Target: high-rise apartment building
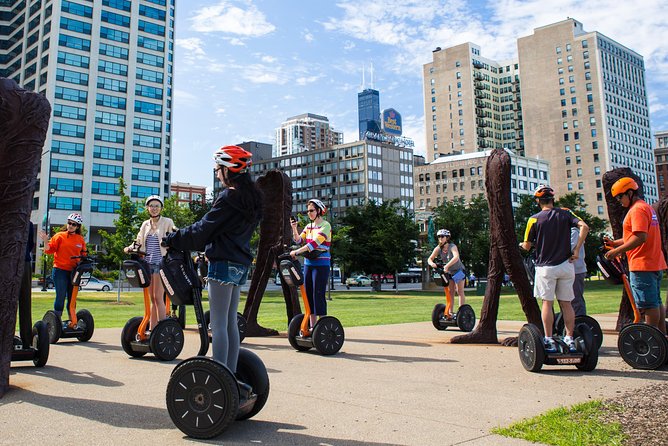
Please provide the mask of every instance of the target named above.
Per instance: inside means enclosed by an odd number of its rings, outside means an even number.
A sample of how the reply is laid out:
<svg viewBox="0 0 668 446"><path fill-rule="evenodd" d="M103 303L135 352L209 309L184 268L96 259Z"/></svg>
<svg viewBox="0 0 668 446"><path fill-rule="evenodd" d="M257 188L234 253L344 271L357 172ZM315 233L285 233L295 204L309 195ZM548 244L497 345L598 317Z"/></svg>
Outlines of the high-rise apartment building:
<svg viewBox="0 0 668 446"><path fill-rule="evenodd" d="M658 199L658 193L652 148L644 62L642 56L598 32L586 32L580 22L570 19L535 29L533 35L518 39L518 49L521 75L524 133L527 156L538 157L550 161L552 182L558 195L574 191L583 197L593 215L606 218L607 212L602 185L602 176L608 170L619 167L630 167L643 181L646 200L651 203Z"/></svg>
<svg viewBox="0 0 668 446"><path fill-rule="evenodd" d="M364 140L366 132L368 131L376 133L380 133L381 129L380 114L380 106L379 91L371 88L367 88L358 93L358 101L359 141Z"/></svg>
<svg viewBox="0 0 668 446"><path fill-rule="evenodd" d="M98 230L112 228L116 210L119 206L119 177L123 177L127 186L126 193L137 201L154 194L164 196L169 195L170 171L173 71L174 15L175 0L56 0L0 0L0 76L11 78L24 87L45 94L53 110L41 164L39 183L34 199L32 221L41 222L49 205L50 220L55 226L64 223L70 212L81 213L88 228L89 243L99 243Z"/></svg>
<svg viewBox="0 0 668 446"><path fill-rule="evenodd" d="M305 151L329 148L334 145L343 143L343 133L335 131L330 125L328 118L324 116L308 113L303 114L291 117L282 123L280 127L276 129L275 136L275 141L273 154L277 157L298 153Z"/></svg>
<svg viewBox="0 0 668 446"><path fill-rule="evenodd" d="M273 169L278 169L286 173L292 180L294 213L304 213L308 199L319 198L330 208L332 217L344 215L347 207L361 205L372 199L379 203L396 198L400 200L400 205L413 210L413 149L378 141L366 140L356 142L337 145L328 148L292 154L253 163L251 170L255 178Z"/></svg>
<svg viewBox="0 0 668 446"><path fill-rule="evenodd" d="M659 198L662 199L668 196L668 131L659 131L655 133L655 147L654 151L655 161L655 168L657 175L657 186L659 194Z"/></svg>
<svg viewBox="0 0 668 446"><path fill-rule="evenodd" d="M607 213L602 186L602 175L612 168L629 166L641 177L645 185L645 195L650 202L658 199L651 140L644 64L642 56L598 32L586 32L578 20L567 20L535 29L533 35L518 39L518 59L507 62L495 62L481 56L481 48L474 44L468 43L445 49L437 48L433 53L433 61L423 66L427 160L432 161L445 154L466 153L500 147L507 148L520 155L549 162L551 181L558 195L576 192L582 196L592 214L606 219Z"/></svg>
<svg viewBox="0 0 668 446"><path fill-rule="evenodd" d="M469 153L494 148L508 148L522 155L525 146L522 140L522 120L519 90L519 65L517 61L497 62L482 56L480 47L471 42L444 49L437 47L432 54L433 62L423 65L425 126L427 162L447 154Z"/></svg>

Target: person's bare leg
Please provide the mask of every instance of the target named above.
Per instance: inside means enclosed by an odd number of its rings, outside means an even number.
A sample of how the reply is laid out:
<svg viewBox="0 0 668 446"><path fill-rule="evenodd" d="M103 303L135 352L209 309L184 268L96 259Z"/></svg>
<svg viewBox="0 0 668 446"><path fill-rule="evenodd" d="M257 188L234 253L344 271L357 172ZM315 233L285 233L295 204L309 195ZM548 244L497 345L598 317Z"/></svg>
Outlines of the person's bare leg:
<svg viewBox="0 0 668 446"><path fill-rule="evenodd" d="M543 324L544 332L546 337L552 337L552 332L554 320L553 307L553 301L543 300L542 303L541 316Z"/></svg>

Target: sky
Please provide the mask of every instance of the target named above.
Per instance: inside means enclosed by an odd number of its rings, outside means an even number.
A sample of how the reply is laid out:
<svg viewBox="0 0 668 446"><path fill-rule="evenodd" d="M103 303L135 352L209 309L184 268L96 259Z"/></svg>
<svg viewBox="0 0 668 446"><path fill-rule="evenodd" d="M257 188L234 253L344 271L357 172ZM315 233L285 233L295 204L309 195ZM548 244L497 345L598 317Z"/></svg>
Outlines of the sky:
<svg viewBox="0 0 668 446"><path fill-rule="evenodd" d="M481 46L481 56L499 61L517 58L517 38L533 34L533 29L572 17L581 22L586 32L597 31L644 56L652 133L668 128L668 0L638 0L633 2L592 0L496 0L492 1L394 0L311 0L179 0L176 5L174 84L173 101L172 180L210 187L211 180L212 154L220 146L255 141L273 144L275 131L286 118L306 112L327 116L334 129L344 132L344 142L358 140L357 94L363 87L380 90L380 109L395 108L403 117L403 135L415 140L415 154L425 154L422 66L432 61L432 51L470 41Z"/></svg>

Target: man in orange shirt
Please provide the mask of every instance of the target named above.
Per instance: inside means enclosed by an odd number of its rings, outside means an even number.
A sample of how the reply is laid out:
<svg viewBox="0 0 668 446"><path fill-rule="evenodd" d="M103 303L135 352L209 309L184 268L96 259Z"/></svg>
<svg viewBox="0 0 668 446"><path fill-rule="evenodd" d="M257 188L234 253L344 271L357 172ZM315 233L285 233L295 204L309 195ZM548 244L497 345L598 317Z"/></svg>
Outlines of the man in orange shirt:
<svg viewBox="0 0 668 446"><path fill-rule="evenodd" d="M662 243L658 219L654 209L638 196L639 185L631 177L622 177L614 183L611 190L612 196L619 200L620 204L628 210L623 222L623 238L608 242L614 247L605 254L608 260L627 252L630 274L630 283L634 299L639 310L644 314L645 322L659 329L662 333L666 334L665 309L662 303L660 291L660 284L663 270L668 268L662 250Z"/></svg>

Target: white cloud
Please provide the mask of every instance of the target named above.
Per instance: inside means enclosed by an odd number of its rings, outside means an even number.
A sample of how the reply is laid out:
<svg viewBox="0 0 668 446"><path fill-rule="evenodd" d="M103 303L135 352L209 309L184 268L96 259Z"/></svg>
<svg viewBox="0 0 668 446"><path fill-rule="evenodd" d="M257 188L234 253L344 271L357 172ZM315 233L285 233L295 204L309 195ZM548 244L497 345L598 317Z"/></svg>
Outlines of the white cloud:
<svg viewBox="0 0 668 446"><path fill-rule="evenodd" d="M273 63L277 61L277 58L272 56L266 55L262 56L261 56L260 60L265 63Z"/></svg>
<svg viewBox="0 0 668 446"><path fill-rule="evenodd" d="M314 41L315 39L314 35L308 30L306 30L302 33L302 37L306 42L310 43Z"/></svg>
<svg viewBox="0 0 668 446"><path fill-rule="evenodd" d="M186 55L203 56L206 54L203 48L203 44L202 40L196 37L190 37L192 38L180 39L175 39L176 46L185 50L186 50Z"/></svg>
<svg viewBox="0 0 668 446"><path fill-rule="evenodd" d="M222 32L247 37L258 37L271 33L276 29L274 25L267 21L265 16L256 6L251 3L247 3L246 9L233 5L231 1L220 1L217 5L205 7L196 11L194 16L190 19L192 23L192 30L200 32Z"/></svg>
<svg viewBox="0 0 668 446"><path fill-rule="evenodd" d="M174 89L174 100L175 104L184 105L195 105L199 103L199 100L197 96L184 90L178 89Z"/></svg>
<svg viewBox="0 0 668 446"><path fill-rule="evenodd" d="M325 77L321 74L317 74L319 75L305 76L301 76L296 78L295 81L297 85L303 86L308 84L313 83Z"/></svg>

